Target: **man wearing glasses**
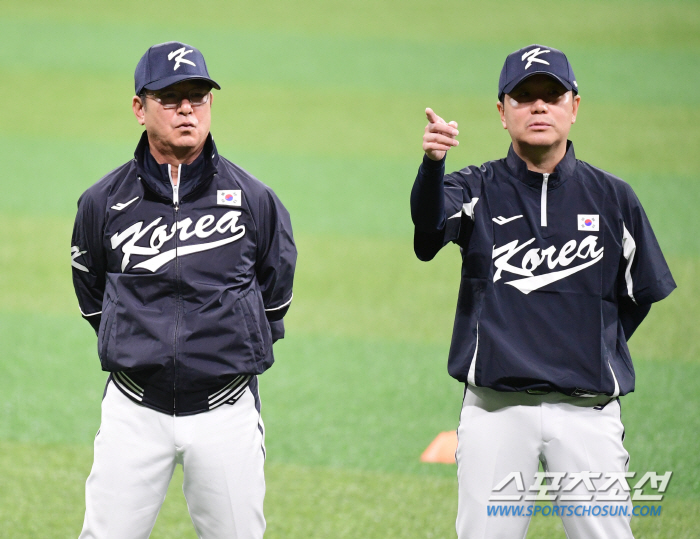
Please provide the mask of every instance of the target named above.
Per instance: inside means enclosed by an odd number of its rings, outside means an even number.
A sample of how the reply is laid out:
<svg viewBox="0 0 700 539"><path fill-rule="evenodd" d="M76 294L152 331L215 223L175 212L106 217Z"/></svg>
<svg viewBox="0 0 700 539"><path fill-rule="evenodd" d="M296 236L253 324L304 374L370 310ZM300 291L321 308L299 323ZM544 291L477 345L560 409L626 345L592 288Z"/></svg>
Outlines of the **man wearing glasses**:
<svg viewBox="0 0 700 539"><path fill-rule="evenodd" d="M81 538L147 538L152 530L176 464L182 464L185 476L183 489L197 534L204 539L260 538L264 535L264 429L260 413L257 376L273 365L272 342L284 336L283 318L291 302L296 253L289 214L272 190L239 167L219 156L210 132L212 88L221 89L210 77L201 51L184 43L170 42L151 47L137 63L132 111L145 129L132 160L106 175L80 197L72 239L73 282L82 315L98 333L98 352L103 370L110 372L102 405L102 421L94 445L94 463L86 485L86 514Z"/></svg>

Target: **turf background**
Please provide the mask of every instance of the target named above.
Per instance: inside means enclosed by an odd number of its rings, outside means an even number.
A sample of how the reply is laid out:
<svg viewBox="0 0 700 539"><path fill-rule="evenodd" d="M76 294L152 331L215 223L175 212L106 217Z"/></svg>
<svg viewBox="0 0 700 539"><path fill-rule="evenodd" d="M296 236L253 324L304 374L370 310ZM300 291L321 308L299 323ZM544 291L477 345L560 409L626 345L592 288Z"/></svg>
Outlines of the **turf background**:
<svg viewBox="0 0 700 539"><path fill-rule="evenodd" d="M0 149L0 537L76 537L82 523L84 482L91 463L91 442L99 424L99 404L105 375L98 368L93 331L79 318L70 283L68 245L77 196L94 181L129 158L140 131L129 110L134 66L148 45L176 38L203 49L211 73L224 89L215 95L212 131L221 152L272 186L291 211L300 253L294 304L287 321L289 338L276 345L277 365L261 379L268 452L267 537L452 537L457 495L454 466L419 464L418 455L439 431L455 429L462 388L446 375L445 363L459 278L457 249L446 249L429 265L412 257L408 194L418 164L425 106L460 122L461 144L447 159L450 170L503 156L509 140L498 124L495 108L496 81L505 54L528 43L546 43L565 50L574 64L583 99L579 119L571 132L578 156L627 179L643 202L680 288L655 308L631 343L638 376L637 392L622 400L631 470L675 471L661 517L633 520L637 537L688 537L700 535L700 343L699 236L700 108L692 97L700 82L700 5L692 1L500 2L491 6L469 1L210 1L200 8L181 1L0 1L0 94L5 97ZM194 538L177 472L152 536L159 538ZM557 518L534 518L529 537L565 537Z"/></svg>

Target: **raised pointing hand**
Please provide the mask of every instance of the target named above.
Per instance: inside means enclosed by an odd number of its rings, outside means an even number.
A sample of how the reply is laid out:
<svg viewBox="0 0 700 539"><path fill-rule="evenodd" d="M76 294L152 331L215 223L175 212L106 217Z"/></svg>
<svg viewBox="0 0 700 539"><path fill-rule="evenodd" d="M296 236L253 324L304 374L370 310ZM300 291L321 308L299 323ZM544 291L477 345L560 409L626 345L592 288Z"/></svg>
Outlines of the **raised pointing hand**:
<svg viewBox="0 0 700 539"><path fill-rule="evenodd" d="M429 122L425 128L423 139L423 149L428 157L433 160L438 161L443 159L446 153L450 148L459 144L455 137L459 134L457 122L453 121L447 123L430 108L426 108L425 113Z"/></svg>

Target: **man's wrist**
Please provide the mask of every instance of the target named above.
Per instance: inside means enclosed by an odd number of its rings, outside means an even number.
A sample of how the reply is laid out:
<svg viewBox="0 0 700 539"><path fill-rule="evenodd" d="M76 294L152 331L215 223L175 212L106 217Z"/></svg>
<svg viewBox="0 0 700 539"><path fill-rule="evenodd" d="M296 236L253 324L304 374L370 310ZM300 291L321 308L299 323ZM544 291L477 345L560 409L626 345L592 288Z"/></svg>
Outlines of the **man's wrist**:
<svg viewBox="0 0 700 539"><path fill-rule="evenodd" d="M446 153L441 160L434 160L429 157L426 153L424 153L422 166L424 170L437 170L445 168L446 157Z"/></svg>

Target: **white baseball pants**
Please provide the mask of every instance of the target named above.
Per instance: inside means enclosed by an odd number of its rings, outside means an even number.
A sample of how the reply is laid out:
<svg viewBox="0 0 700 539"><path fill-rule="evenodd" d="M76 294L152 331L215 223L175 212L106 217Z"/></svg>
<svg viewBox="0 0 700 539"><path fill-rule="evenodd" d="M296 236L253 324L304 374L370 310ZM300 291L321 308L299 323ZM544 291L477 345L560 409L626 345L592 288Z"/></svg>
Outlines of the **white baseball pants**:
<svg viewBox="0 0 700 539"><path fill-rule="evenodd" d="M234 405L226 404L207 412L188 416L170 416L147 408L131 401L110 382L103 401L101 426L94 444L94 463L86 484L86 510L84 524L80 539L144 539L150 536L177 462L182 464L184 473L184 491L190 515L198 537L202 539L262 539L265 529L263 503L265 491L264 468L264 429L250 387Z"/></svg>
<svg viewBox="0 0 700 539"><path fill-rule="evenodd" d="M530 517L488 514L488 506L506 505L521 506L523 516L534 509L534 501L524 501L524 495L536 494L528 490L534 483L539 461L546 472L567 472L561 483L562 488L572 483L568 475L574 472L627 472L628 454L622 444L624 429L620 419L620 407L618 399L608 403L609 397L569 397L559 393L540 395L500 392L485 388L468 386L465 394L458 432L458 446L456 454L458 466L459 497L456 527L459 539L520 539L526 537ZM630 500L602 502L581 483L567 495L594 495L593 501L552 501L559 511L568 539L632 539L630 524L632 505ZM627 506L626 516L593 516L589 510L595 505ZM513 480L497 493L491 490L514 472L520 472L525 492ZM488 501L494 494L515 497L523 493L522 501L508 502ZM599 489L605 481L604 476L592 483ZM577 514L570 514L569 507L582 505Z"/></svg>

